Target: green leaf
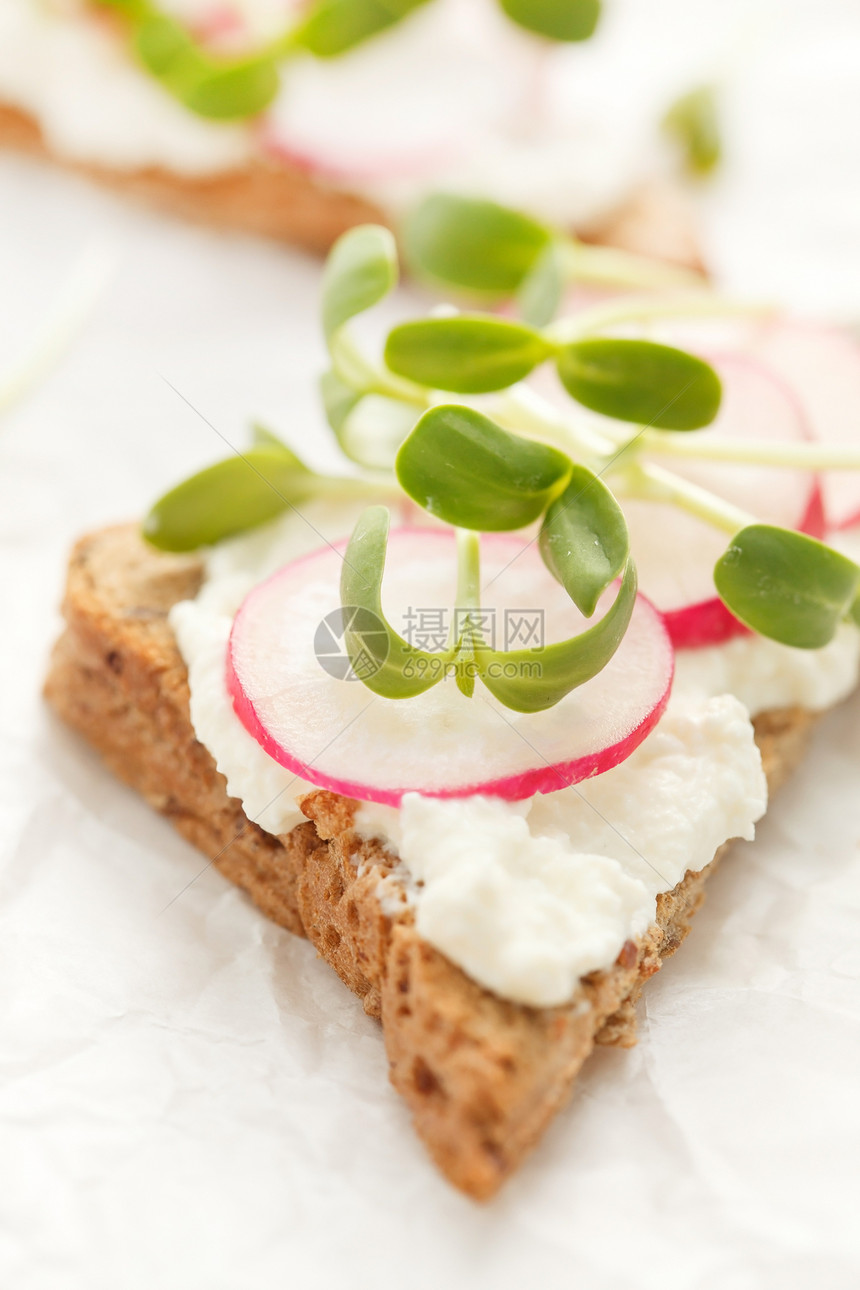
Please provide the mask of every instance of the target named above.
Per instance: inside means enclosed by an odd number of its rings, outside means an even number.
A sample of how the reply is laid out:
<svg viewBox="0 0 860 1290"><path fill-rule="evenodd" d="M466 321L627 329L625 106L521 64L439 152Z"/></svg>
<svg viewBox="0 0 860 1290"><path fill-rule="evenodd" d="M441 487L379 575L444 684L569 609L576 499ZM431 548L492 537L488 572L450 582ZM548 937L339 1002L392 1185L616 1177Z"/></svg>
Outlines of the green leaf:
<svg viewBox="0 0 860 1290"><path fill-rule="evenodd" d="M636 572L632 560L628 560L623 580L617 596L607 613L594 625L576 637L541 648L510 651L495 651L477 646L475 651L478 671L484 683L494 696L507 707L519 712L538 712L553 706L573 690L599 673L611 659L624 637L635 605L637 586ZM539 676L533 673L537 665Z"/></svg>
<svg viewBox="0 0 860 1290"><path fill-rule="evenodd" d="M682 96L670 108L664 118L664 128L668 134L676 139L683 149L687 169L694 174L703 175L710 173L721 161L722 147L716 96L712 86L701 86Z"/></svg>
<svg viewBox="0 0 860 1290"><path fill-rule="evenodd" d="M363 225L352 229L340 237L330 252L324 268L322 287L322 313L324 332L328 342L349 319L380 302L396 284L398 275L397 254L393 236L388 229L375 225Z"/></svg>
<svg viewBox="0 0 860 1290"><path fill-rule="evenodd" d="M539 255L517 291L517 301L523 321L534 327L545 327L556 314L564 292L565 280L561 250L558 242L552 242Z"/></svg>
<svg viewBox="0 0 860 1290"><path fill-rule="evenodd" d="M134 41L136 52L146 68L159 79L165 88L197 115L216 120L240 120L258 114L275 98L280 84L277 66L270 56L262 55L230 60L212 58L199 47L184 27L172 18L157 14L142 21L136 31Z"/></svg>
<svg viewBox="0 0 860 1290"><path fill-rule="evenodd" d="M611 491L593 472L580 465L574 465L565 490L551 504L544 518L539 539L541 553L545 563L583 614L591 618L602 594L623 569L629 553L629 537L623 512Z"/></svg>
<svg viewBox="0 0 860 1290"><path fill-rule="evenodd" d="M279 436L260 423L255 423L252 427L252 443L255 448L265 448L279 451L283 454L287 454L301 469L306 469L289 447Z"/></svg>
<svg viewBox="0 0 860 1290"><path fill-rule="evenodd" d="M143 535L151 545L166 551L189 551L212 544L271 520L313 492L316 477L286 445L252 447L241 456L236 455L207 468L170 490L152 507L143 524Z"/></svg>
<svg viewBox="0 0 860 1290"><path fill-rule="evenodd" d="M406 493L423 508L446 522L462 528L484 531L506 531L521 528L538 518L572 467L567 457L556 449L508 433L478 411L457 405L442 405L425 412L399 450L395 464L397 478Z"/></svg>
<svg viewBox="0 0 860 1290"><path fill-rule="evenodd" d="M344 53L380 32L398 23L410 13L425 4L428 0L317 0L298 28L291 33L291 44L302 47L317 58L334 58Z"/></svg>
<svg viewBox="0 0 860 1290"><path fill-rule="evenodd" d="M506 297L515 291L553 238L551 231L527 216L493 202L438 193L427 198L407 217L402 232L404 254L413 273L462 290Z"/></svg>
<svg viewBox="0 0 860 1290"><path fill-rule="evenodd" d="M676 430L692 430L711 423L720 407L721 384L715 371L701 359L678 349L649 341L593 337L565 345L557 357L558 373L563 384L572 397L585 406L604 415L652 427Z"/></svg>
<svg viewBox="0 0 860 1290"><path fill-rule="evenodd" d="M860 566L817 540L800 533L758 523L740 530L716 565L714 575L716 589L728 608L754 631L790 646L806 649L818 649L830 641L840 623L855 612L860 580Z"/></svg>
<svg viewBox="0 0 860 1290"><path fill-rule="evenodd" d="M357 523L344 556L340 590L342 607L346 617L353 609L362 610L364 623L378 624L377 631L345 632L345 645L356 675L374 693L391 699L404 699L420 694L442 680L456 653L456 647L442 653L433 653L413 648L391 627L383 613L381 595L390 519L387 507L375 506L367 509ZM362 665L369 655L373 663L369 668Z"/></svg>
<svg viewBox="0 0 860 1290"><path fill-rule="evenodd" d="M421 320L400 325L390 332L385 345L385 361L390 370L427 387L462 393L482 393L506 388L525 377L552 352L551 347L538 332L523 325L480 315L462 315L453 317Z"/></svg>
<svg viewBox="0 0 860 1290"><path fill-rule="evenodd" d="M600 0L499 0L503 11L515 22L522 27L553 40L567 42L575 42L587 39L593 34L600 16L601 7Z"/></svg>
<svg viewBox="0 0 860 1290"><path fill-rule="evenodd" d="M194 60L197 48L185 28L173 18L157 14L143 19L134 35L134 49L147 70L160 78L166 77L186 60Z"/></svg>
<svg viewBox="0 0 860 1290"><path fill-rule="evenodd" d="M213 62L200 67L186 79L182 76L174 82L184 105L197 114L208 119L222 121L243 120L261 113L277 96L280 86L280 78L276 65L266 56L223 65Z"/></svg>

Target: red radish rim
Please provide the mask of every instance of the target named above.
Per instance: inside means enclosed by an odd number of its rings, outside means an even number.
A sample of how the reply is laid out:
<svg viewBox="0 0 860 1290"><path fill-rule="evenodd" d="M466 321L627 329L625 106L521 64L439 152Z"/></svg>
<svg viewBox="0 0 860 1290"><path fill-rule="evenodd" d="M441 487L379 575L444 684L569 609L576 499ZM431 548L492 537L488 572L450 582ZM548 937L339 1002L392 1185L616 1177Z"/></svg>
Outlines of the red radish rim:
<svg viewBox="0 0 860 1290"><path fill-rule="evenodd" d="M354 800L399 806L405 793L415 792L427 797L454 799L479 795L517 800L557 791L601 774L626 760L653 730L665 711L671 693L675 669L674 649L664 616L641 592L636 597L646 605L665 632L670 664L664 690L657 703L634 729L614 744L569 761L556 762L492 780L434 790L418 787L378 788L321 772L288 752L266 730L252 701L244 691L233 666L232 645L238 614L234 618L225 654L225 682L235 713L246 730L273 760L316 788L329 790ZM389 538L420 532L424 536L444 537L449 543L453 538L451 531L401 526L390 531ZM319 555L319 547L290 562L285 568L301 564ZM335 550L345 550L349 539L343 539L330 545ZM485 534L483 540L508 536Z"/></svg>
<svg viewBox="0 0 860 1290"><path fill-rule="evenodd" d="M854 351L859 364L860 362L860 341L847 329L826 321L798 317L787 314L766 321L762 327L762 335L774 334L787 327L792 330L834 340ZM812 536L820 537L829 532L840 532L849 530L860 525L860 508L836 521L828 518L824 486L820 485L822 516L822 534L808 530ZM816 442L823 442L813 426L807 422L810 438ZM798 395L798 400L803 407L803 399ZM787 379L786 384L791 388L790 383Z"/></svg>
<svg viewBox="0 0 860 1290"><path fill-rule="evenodd" d="M733 614L717 595L663 613L673 646L677 649L696 649L724 643L736 636L747 636L755 634ZM795 409L805 440L811 442L815 440L803 403L787 381L764 360L756 355L729 351L701 355L709 362L718 363L722 360L742 363L765 372L766 376L783 391ZM826 530L823 494L819 474L812 477L807 507L796 528L800 532L819 539L824 537Z"/></svg>

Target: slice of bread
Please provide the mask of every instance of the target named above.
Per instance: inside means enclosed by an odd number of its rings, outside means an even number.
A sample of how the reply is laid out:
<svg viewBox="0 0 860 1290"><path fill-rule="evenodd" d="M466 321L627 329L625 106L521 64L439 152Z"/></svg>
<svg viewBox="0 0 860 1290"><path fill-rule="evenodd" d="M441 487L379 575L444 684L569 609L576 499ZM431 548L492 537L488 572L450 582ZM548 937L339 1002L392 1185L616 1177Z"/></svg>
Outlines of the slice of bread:
<svg viewBox="0 0 860 1290"><path fill-rule="evenodd" d="M630 1045L635 1039L633 1004L641 987L685 938L713 863L658 898L658 919L641 943L627 942L613 968L583 978L574 1000L562 1008L539 1009L517 1005L483 989L417 935L408 905L393 914L390 901L380 904L379 884L397 865L378 843L361 840L352 829L355 803L326 791L310 792L301 805L308 822L277 838L250 822L194 733L189 719L187 674L166 617L173 603L196 594L203 571L197 558L156 554L143 543L134 527L123 525L82 538L72 553L64 609L66 628L55 647L45 693L57 712L97 748L113 771L137 790L279 925L308 938L382 1025L392 1082L410 1105L416 1128L439 1168L453 1184L474 1198L489 1198L514 1170L568 1096L574 1078L596 1042ZM813 716L796 708L757 718L756 731L771 789L801 757Z"/></svg>
<svg viewBox="0 0 860 1290"><path fill-rule="evenodd" d="M392 223L391 216L369 200L285 162L257 160L245 167L206 176L183 175L157 166L124 171L102 165L73 160L52 150L35 119L12 105L0 103L0 146L51 160L125 194L185 218L220 228L259 234L322 253L347 229L363 222ZM683 193L668 181L655 181L638 189L621 208L612 212L596 226L578 230L587 241L603 243L703 272L691 207Z"/></svg>

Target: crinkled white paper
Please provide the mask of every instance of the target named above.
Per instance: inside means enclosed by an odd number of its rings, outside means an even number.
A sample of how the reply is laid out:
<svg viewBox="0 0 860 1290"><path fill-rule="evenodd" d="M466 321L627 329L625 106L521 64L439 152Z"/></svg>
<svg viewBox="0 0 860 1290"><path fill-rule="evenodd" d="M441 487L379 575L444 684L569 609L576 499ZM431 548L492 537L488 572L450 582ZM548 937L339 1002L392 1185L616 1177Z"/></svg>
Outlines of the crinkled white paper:
<svg viewBox="0 0 860 1290"><path fill-rule="evenodd" d="M645 991L638 1049L598 1051L539 1149L494 1204L481 1209L458 1195L433 1170L388 1082L380 1030L310 947L267 922L233 887L205 863L44 709L39 696L70 541L82 530L137 515L164 486L225 450L206 418L235 445L252 415L267 421L321 463L330 457L312 387L323 357L312 324L318 264L274 247L205 233L128 208L72 179L6 158L0 165L0 371L38 327L71 260L94 239L115 249L117 270L87 329L34 393L0 421L0 560L2 595L0 741L0 1284L10 1290L260 1290L278 1287L324 1288L584 1286L591 1290L855 1286L860 1268L858 1224L860 1021L860 700L821 723L810 759L778 801L754 845L738 848L714 878L690 942ZM860 257L857 231L839 247L817 245L817 291L839 303ZM787 290L809 229L787 206L767 251ZM786 141L780 181L802 187L805 161ZM858 191L833 172L832 185L857 208ZM738 195L730 208L733 237L746 227Z"/></svg>

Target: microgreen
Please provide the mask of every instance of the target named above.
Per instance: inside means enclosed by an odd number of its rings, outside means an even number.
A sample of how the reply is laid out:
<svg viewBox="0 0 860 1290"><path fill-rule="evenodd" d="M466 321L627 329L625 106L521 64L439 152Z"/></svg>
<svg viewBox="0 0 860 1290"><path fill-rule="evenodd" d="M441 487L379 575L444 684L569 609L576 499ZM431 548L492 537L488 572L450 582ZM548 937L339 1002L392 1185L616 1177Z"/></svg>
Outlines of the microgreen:
<svg viewBox="0 0 860 1290"><path fill-rule="evenodd" d="M456 527L485 531L500 531L520 529L540 517L554 493L561 487L573 468L569 459L556 449L506 432L477 410L459 406L439 406L425 412L401 446L396 459L397 479L406 494L431 514Z"/></svg>
<svg viewBox="0 0 860 1290"><path fill-rule="evenodd" d="M721 384L714 370L701 359L676 348L647 341L612 338L589 338L564 346L557 357L557 369L564 388L581 404L606 416L663 429L692 430L710 424L720 406Z"/></svg>
<svg viewBox="0 0 860 1290"><path fill-rule="evenodd" d="M142 534L150 544L164 551L185 552L211 545L265 523L313 497L320 496L345 498L367 496L368 488L366 481L320 475L312 470L283 442L263 427L256 427L253 445L242 453L237 453L197 473L168 491L152 506L143 523Z"/></svg>
<svg viewBox="0 0 860 1290"><path fill-rule="evenodd" d="M752 629L782 643L805 649L818 649L831 640L839 624L856 613L860 576L860 568L850 559L807 535L757 523L738 532L716 566L714 576L717 591L731 611Z"/></svg>
<svg viewBox="0 0 860 1290"><path fill-rule="evenodd" d="M484 315L461 315L448 318L437 318L405 323L394 328L388 335L384 353L385 361L390 370L420 385L461 393L481 393L507 388L525 377L552 353L552 345L536 329Z"/></svg>
<svg viewBox="0 0 860 1290"><path fill-rule="evenodd" d="M326 414L347 457L380 473L345 479L317 475L269 431L259 430L252 448L199 473L157 501L143 527L148 541L165 550L191 550L253 527L312 497L407 497L436 518L457 528L457 634L438 652L415 650L386 621L381 602L389 519L384 506L367 510L348 546L341 586L343 608L375 614L381 625L372 642L346 622L349 656L372 649L377 667L364 683L388 698L409 698L452 675L465 697L473 694L477 677L501 702L520 712L541 711L599 672L614 654L631 618L637 582L622 504L628 496L676 506L728 533L732 542L714 570L715 589L730 610L753 630L786 644L809 649L825 645L845 619L860 624L860 567L815 539L766 524L704 487L647 458L647 454L803 469L860 469L860 451L843 445L781 444L694 433L717 413L721 394L718 376L701 358L670 346L601 334L624 323L689 311L689 300L618 301L541 328L477 314L415 321L393 328L384 347L387 362L365 355L352 332L362 313L381 302L397 282L397 259L390 233L367 226L345 235L331 252L324 276L322 313L332 366L320 383ZM601 617L576 637L542 647L536 676L533 650L496 651L480 632L480 533L519 530L535 522L541 559L582 614L591 619L616 582L619 589ZM547 357L555 361L573 413L558 409L518 381ZM532 273L556 243L544 237L531 256ZM577 404L613 419L596 424L581 420ZM725 302L696 298L697 311L726 311ZM437 402L439 389L464 393L462 403ZM498 249L517 220L496 222Z"/></svg>
<svg viewBox="0 0 860 1290"><path fill-rule="evenodd" d="M664 117L663 126L667 134L678 142L682 148L686 167L691 174L702 176L709 174L720 162L722 150L716 95L713 86L704 85L687 92L672 104Z"/></svg>
<svg viewBox="0 0 860 1290"><path fill-rule="evenodd" d="M456 657L457 645L442 654L412 648L391 626L382 609L381 594L390 518L387 508L374 505L365 511L356 525L346 551L342 568L340 591L342 605L349 609L357 608L375 616L385 633L369 635L345 632L345 646L354 667L363 651L370 649L376 666L365 680L365 668L360 674L367 687L377 694L396 699L414 697L439 682Z"/></svg>
<svg viewBox="0 0 860 1290"><path fill-rule="evenodd" d="M463 614L460 634L444 651L432 652L414 648L398 634L385 617L382 607L382 590L389 523L386 507L368 507L356 526L345 554L340 591L345 623L357 609L371 615L382 630L371 633L345 631L345 647L357 673L371 692L392 700L414 697L453 674L464 696L471 697L476 675L500 702L519 712L538 712L552 706L603 669L619 647L634 609L637 581L633 562L627 559L623 580L613 603L600 621L573 638L534 649L499 651L487 645L477 624L480 620L478 534L460 531L458 579L458 607ZM368 650L376 666L367 668L360 665ZM529 666L539 659L538 676ZM564 565L568 557L558 556Z"/></svg>
<svg viewBox="0 0 860 1290"><path fill-rule="evenodd" d="M593 34L600 16L601 6L600 0L500 0L501 7L508 17L525 29L555 41L578 42L587 39Z"/></svg>
<svg viewBox="0 0 860 1290"><path fill-rule="evenodd" d="M326 60L339 57L402 21L430 0L312 0L299 21L260 48L238 56L214 55L184 26L152 0L94 0L98 4L119 13L129 25L131 45L142 66L159 81L163 88L193 113L212 120L241 121L257 115L272 103L280 88L280 67L286 60L303 54ZM500 0L505 13L523 28L560 42L586 39L594 29L599 12L599 0Z"/></svg>
<svg viewBox="0 0 860 1290"><path fill-rule="evenodd" d="M591 618L602 594L623 570L628 557L629 540L623 512L611 491L595 473L580 465L572 465L565 489L548 507L540 531L540 550L545 563L583 614Z"/></svg>
<svg viewBox="0 0 860 1290"><path fill-rule="evenodd" d="M398 274L396 249L393 237L387 229L373 225L363 225L350 230L338 240L327 259L322 282L322 316L324 333L329 344L335 335L350 319L381 301L396 285Z"/></svg>
<svg viewBox="0 0 860 1290"><path fill-rule="evenodd" d="M516 297L524 320L536 326L545 326L558 308L565 285L588 284L630 288L701 287L702 279L689 271L607 247L587 245L563 230L555 229L523 213L488 200L452 194L432 194L406 216L400 233L407 265L415 276L481 301L492 302Z"/></svg>
<svg viewBox="0 0 860 1290"><path fill-rule="evenodd" d="M325 59L337 57L399 22L414 10L423 6L429 0L317 0L290 35L289 42L317 57Z"/></svg>

